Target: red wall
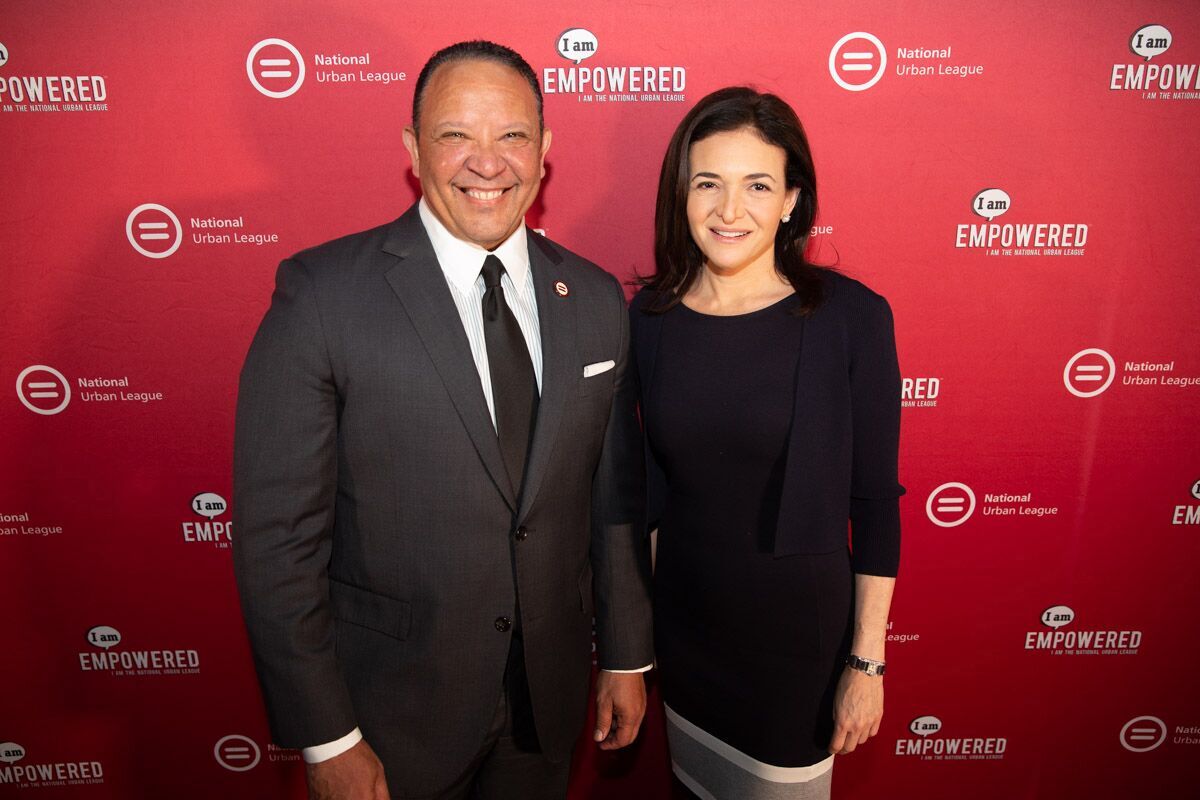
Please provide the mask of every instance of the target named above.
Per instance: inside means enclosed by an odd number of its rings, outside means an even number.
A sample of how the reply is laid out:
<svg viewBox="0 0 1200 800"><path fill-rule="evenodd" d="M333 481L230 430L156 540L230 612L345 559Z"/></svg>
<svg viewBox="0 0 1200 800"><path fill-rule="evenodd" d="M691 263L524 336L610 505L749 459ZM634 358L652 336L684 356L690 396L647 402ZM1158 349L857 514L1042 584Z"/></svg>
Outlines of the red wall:
<svg viewBox="0 0 1200 800"><path fill-rule="evenodd" d="M878 738L837 764L834 796L916 798L1161 797L1192 784L1200 740L1194 564L1200 551L1198 298L1195 277L1200 14L1193 2L938 2L602 4L447 4L428 2L112 2L68 10L9 0L0 25L0 165L3 185L0 356L0 605L7 610L0 684L0 763L0 797L302 797L302 772L294 753L271 750L231 580L228 509L195 514L192 498L205 492L229 499L235 376L269 297L277 261L300 248L396 217L416 196L401 138L416 74L432 51L455 40L486 36L517 48L558 91L546 94L550 174L530 221L624 279L649 270L655 181L668 136L687 108L711 89L744 82L784 95L807 124L821 179L817 255L886 295L895 309L902 371L914 388L903 426L905 552L891 621L887 713ZM606 758L582 746L572 799L666 796L669 774L659 711L654 708L638 749ZM272 37L290 42L305 64L304 82L287 98L261 94L246 74L252 47ZM667 67L668 87L620 101L563 83L630 67ZM249 736L260 760L244 772L223 768L213 749L227 735ZM576 66L555 51L560 31L586 28L598 46ZM121 670L121 662L181 650L180 666ZM1066 242L1004 246L1007 235L1060 235L1053 226L1073 226ZM370 65L318 66L317 56L370 56ZM199 228L208 218L241 220L237 228ZM257 80L277 94L295 81L277 77ZM266 47L255 58L294 58L281 46ZM998 243L962 247L993 229ZM1098 630L1105 645L1081 643Z"/></svg>

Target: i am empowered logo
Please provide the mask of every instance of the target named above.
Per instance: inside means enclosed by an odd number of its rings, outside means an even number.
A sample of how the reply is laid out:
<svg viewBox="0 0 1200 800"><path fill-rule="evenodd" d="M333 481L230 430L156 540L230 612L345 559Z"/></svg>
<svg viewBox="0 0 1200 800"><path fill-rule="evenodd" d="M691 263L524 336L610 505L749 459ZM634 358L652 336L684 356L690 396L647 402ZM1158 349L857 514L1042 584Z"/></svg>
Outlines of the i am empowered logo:
<svg viewBox="0 0 1200 800"><path fill-rule="evenodd" d="M1165 54L1174 45L1174 37L1166 26L1159 24L1148 24L1140 27L1131 34L1128 44L1129 52L1144 60L1140 64L1122 63L1112 65L1110 76L1109 89L1113 91L1140 91L1143 100L1189 100L1200 99L1200 66L1196 63L1152 63L1153 59Z"/></svg>

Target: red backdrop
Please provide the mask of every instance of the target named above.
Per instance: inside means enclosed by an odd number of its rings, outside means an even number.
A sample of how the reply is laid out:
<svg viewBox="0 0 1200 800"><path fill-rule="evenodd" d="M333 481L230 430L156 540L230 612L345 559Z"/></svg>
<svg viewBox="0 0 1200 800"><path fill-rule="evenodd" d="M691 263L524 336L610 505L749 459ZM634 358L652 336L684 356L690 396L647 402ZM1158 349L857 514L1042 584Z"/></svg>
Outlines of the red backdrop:
<svg viewBox="0 0 1200 800"><path fill-rule="evenodd" d="M805 120L817 161L821 204L815 253L887 296L893 305L906 388L902 453L904 558L890 625L887 714L878 738L837 764L834 796L915 798L1164 797L1191 785L1200 743L1200 698L1194 687L1200 511L1195 198L1200 16L1193 2L813 3L545 4L202 2L113 2L68 10L33 1L6 3L0 28L0 157L3 167L0 492L0 601L9 619L0 664L0 795L39 797L302 797L302 770L294 752L271 749L231 578L228 498L236 373L269 297L277 261L300 248L396 217L416 196L401 141L416 73L432 51L455 40L486 36L518 48L542 76L554 146L534 225L623 278L650 270L654 186L671 129L700 96L723 85L748 82L786 97ZM665 797L670 773L655 694L641 744L611 757L581 745L571 798Z"/></svg>

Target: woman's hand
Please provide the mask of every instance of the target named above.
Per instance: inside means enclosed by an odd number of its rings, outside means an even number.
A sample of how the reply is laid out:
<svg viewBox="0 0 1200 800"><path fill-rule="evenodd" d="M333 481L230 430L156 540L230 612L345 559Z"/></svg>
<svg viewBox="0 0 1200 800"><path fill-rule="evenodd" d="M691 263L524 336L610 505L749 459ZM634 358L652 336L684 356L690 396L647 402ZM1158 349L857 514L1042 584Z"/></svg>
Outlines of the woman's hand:
<svg viewBox="0 0 1200 800"><path fill-rule="evenodd" d="M834 702L834 730L829 749L830 754L848 754L878 732L883 713L883 691L882 676L871 676L859 670L847 667L843 671L837 687Z"/></svg>

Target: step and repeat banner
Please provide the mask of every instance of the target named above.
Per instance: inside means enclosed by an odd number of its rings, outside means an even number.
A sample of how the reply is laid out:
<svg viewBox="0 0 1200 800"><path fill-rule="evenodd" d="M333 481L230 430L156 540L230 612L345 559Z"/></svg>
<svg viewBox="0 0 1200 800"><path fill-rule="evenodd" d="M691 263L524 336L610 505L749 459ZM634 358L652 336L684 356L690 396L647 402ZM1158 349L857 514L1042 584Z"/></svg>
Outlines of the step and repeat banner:
<svg viewBox="0 0 1200 800"><path fill-rule="evenodd" d="M835 798L1161 798L1194 788L1200 736L1197 562L1200 558L1200 293L1196 290L1200 10L1193 2L895 2L439 3L422 0L50 3L10 0L0 11L0 162L2 170L0 325L0 605L7 619L0 653L0 796L39 798L303 798L300 756L271 745L231 576L231 453L236 377L282 258L302 248L395 218L417 197L402 139L417 74L430 53L456 40L487 37L520 50L539 74L553 140L546 182L529 222L624 280L650 271L656 175L670 134L687 109L711 89L747 83L787 98L807 126L817 163L820 206L812 254L883 293L894 307L903 380L904 556L888 633L887 712L878 737L836 764ZM585 739L578 748L570 798L669 798L671 773L655 690L642 740L627 752L600 755Z"/></svg>

